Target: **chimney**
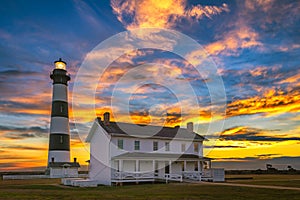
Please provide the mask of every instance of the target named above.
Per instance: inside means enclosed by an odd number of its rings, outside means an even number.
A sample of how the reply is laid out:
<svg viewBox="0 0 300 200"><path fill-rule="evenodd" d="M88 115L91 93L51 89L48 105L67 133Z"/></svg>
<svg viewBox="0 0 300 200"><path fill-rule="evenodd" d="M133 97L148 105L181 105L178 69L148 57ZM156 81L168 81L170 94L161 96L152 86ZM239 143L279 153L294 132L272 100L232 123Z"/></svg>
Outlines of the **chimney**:
<svg viewBox="0 0 300 200"><path fill-rule="evenodd" d="M51 157L51 162L54 163L54 157Z"/></svg>
<svg viewBox="0 0 300 200"><path fill-rule="evenodd" d="M110 119L110 113L109 112L105 112L104 115L104 123L105 125L109 125Z"/></svg>
<svg viewBox="0 0 300 200"><path fill-rule="evenodd" d="M73 159L75 164L77 162L77 158L75 157Z"/></svg>
<svg viewBox="0 0 300 200"><path fill-rule="evenodd" d="M193 122L188 122L187 125L187 129L189 132L193 132L194 131Z"/></svg>

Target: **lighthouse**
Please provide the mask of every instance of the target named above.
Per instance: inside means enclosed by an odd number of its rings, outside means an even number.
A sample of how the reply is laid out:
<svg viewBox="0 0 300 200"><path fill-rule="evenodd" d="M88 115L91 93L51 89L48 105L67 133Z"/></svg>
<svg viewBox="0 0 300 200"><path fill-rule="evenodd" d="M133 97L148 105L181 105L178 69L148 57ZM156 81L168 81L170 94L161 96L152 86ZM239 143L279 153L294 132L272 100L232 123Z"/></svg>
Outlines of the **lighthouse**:
<svg viewBox="0 0 300 200"><path fill-rule="evenodd" d="M49 141L48 164L52 162L70 162L70 135L69 126L68 103L68 81L70 81L70 76L67 72L66 67L66 62L62 61L61 58L59 60L54 62L55 67L50 76L53 81L52 105L51 116L50 130Z"/></svg>
<svg viewBox="0 0 300 200"><path fill-rule="evenodd" d="M70 76L67 72L66 68L67 64L60 59L54 62L55 67L50 76L53 81L52 105L51 114L51 118L49 139L48 162L47 166L46 173L51 178L76 177L78 177L78 169L80 166L75 157L73 162L70 162L70 135L69 126L68 103L68 83L70 80Z"/></svg>

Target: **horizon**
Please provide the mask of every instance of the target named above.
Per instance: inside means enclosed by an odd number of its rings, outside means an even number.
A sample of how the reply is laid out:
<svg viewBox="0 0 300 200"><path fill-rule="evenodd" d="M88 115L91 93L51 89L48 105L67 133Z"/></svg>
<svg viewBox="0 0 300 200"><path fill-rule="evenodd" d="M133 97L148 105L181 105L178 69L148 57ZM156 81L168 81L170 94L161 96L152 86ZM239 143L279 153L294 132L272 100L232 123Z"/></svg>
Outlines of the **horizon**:
<svg viewBox="0 0 300 200"><path fill-rule="evenodd" d="M58 3L52 1L14 0L3 3L0 9L2 16L0 20L0 86L1 90L0 105L0 171L11 171L46 166L47 160L52 92L52 83L49 75L54 68L53 62L61 58L67 63L67 71L72 76L68 87L71 145L71 160L75 156L81 165L89 159L88 144L83 142L95 117L102 117L103 113L111 112L111 119L128 123L173 127L178 126L185 127L187 122L193 122L197 133L211 137L212 142L206 145L205 155L214 159L213 166L223 167L227 170L234 169L262 169L267 164L272 164L282 170L289 165L296 169L300 169L300 89L300 2L275 0L267 1L195 1L189 0L143 1L120 1L116 0L96 2L91 0L87 1L69 0ZM82 73L86 63L102 60L95 50L116 35L132 33L140 29L140 37L145 36L149 27L156 29L157 35L151 35L146 39L181 52L187 49L175 48L177 40L168 36L175 33L197 42L202 49L197 52L189 52L189 60L179 54L162 49L146 48L127 52L113 61L105 68L97 63L91 65L87 74ZM121 49L108 47L106 54L117 52ZM92 99L85 90L96 88ZM201 71L196 68L198 64L209 65ZM169 31L170 35L158 35L163 31ZM121 46L130 40L116 42ZM186 82L192 90L187 90Z"/></svg>

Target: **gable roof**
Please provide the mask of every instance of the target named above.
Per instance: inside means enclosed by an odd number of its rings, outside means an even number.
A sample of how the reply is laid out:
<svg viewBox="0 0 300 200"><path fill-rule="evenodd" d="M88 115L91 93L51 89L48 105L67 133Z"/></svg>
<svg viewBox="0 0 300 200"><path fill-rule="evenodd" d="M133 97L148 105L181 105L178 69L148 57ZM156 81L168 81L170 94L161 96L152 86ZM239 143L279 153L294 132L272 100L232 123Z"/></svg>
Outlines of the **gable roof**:
<svg viewBox="0 0 300 200"><path fill-rule="evenodd" d="M97 118L96 121L107 133L113 136L137 137L155 138L166 139L182 139L193 140L202 141L206 139L202 136L194 132L191 132L184 128L176 127L163 127L157 126L143 125L139 125L127 123L119 122L110 122L106 125L102 120L101 122L101 118Z"/></svg>

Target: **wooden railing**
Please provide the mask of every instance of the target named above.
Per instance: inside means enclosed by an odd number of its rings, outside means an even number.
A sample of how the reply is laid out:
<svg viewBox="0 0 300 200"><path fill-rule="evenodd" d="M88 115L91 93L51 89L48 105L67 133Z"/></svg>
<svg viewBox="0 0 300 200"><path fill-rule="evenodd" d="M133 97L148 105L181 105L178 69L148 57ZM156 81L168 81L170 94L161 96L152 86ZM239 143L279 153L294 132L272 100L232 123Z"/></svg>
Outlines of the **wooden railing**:
<svg viewBox="0 0 300 200"><path fill-rule="evenodd" d="M212 173L211 169L204 169L202 175L202 177L212 177Z"/></svg>
<svg viewBox="0 0 300 200"><path fill-rule="evenodd" d="M165 174L165 178L166 182L171 181L178 181L182 182L183 178L182 180L182 175L176 174Z"/></svg>
<svg viewBox="0 0 300 200"><path fill-rule="evenodd" d="M154 173L150 172L118 172L116 171L112 173L112 179L124 180L125 179L154 179L155 177Z"/></svg>
<svg viewBox="0 0 300 200"><path fill-rule="evenodd" d="M162 179L167 181L165 182L172 181L178 181L182 182L182 175L178 174L166 174L162 177L160 177L157 173L149 172L123 172L113 171L112 174L112 179L117 180L133 180L158 179Z"/></svg>
<svg viewBox="0 0 300 200"><path fill-rule="evenodd" d="M183 171L182 174L183 178L193 180L201 181L202 173L203 172L191 171Z"/></svg>

